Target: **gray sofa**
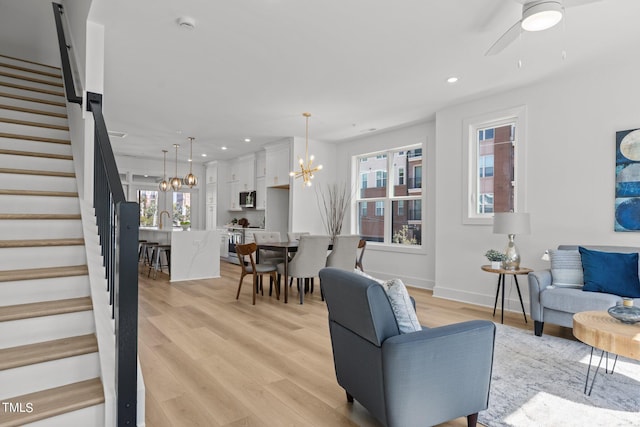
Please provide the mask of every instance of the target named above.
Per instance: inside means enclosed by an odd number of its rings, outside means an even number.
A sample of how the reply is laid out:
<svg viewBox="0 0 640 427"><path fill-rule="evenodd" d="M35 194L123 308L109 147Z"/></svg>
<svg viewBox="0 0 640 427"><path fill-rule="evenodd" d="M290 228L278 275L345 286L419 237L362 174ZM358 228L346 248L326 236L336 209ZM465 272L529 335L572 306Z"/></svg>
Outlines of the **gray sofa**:
<svg viewBox="0 0 640 427"><path fill-rule="evenodd" d="M534 332L536 336L542 336L544 324L546 322L572 328L573 324L573 315L578 312L587 311L604 311L615 305L623 299L619 296L605 293L584 291L580 288L564 288L551 286L553 279L551 269L532 272L528 274L530 299L530 312L534 322ZM583 248L606 252L629 253L640 252L640 248L636 247L608 246L599 246L581 245ZM559 245L558 250L578 250L578 245ZM635 305L640 305L640 299L634 299Z"/></svg>

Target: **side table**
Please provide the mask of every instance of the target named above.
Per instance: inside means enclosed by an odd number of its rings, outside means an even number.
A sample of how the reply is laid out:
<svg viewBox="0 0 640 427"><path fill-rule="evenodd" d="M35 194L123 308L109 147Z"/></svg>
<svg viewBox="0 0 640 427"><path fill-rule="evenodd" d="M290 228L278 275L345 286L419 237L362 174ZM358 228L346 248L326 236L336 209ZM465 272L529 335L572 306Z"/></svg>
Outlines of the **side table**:
<svg viewBox="0 0 640 427"><path fill-rule="evenodd" d="M505 288L505 278L507 274L513 276L521 305L525 323L528 323L527 320L524 306L517 278L517 275L526 275L534 270L522 267L517 270L495 269L488 265L484 265L480 267L484 271L496 274L498 274L498 279L493 315L495 315L500 288L502 287L501 318L501 323L504 323L504 310Z"/></svg>

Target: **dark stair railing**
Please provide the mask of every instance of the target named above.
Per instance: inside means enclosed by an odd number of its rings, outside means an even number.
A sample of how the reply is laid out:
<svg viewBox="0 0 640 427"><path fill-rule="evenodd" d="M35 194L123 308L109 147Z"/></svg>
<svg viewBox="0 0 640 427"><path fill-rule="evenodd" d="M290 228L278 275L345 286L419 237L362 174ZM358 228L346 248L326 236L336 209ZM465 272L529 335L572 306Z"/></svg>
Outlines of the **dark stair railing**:
<svg viewBox="0 0 640 427"><path fill-rule="evenodd" d="M137 345L138 323L138 251L139 207L138 203L126 201L102 112L102 94L87 92L87 111L91 111L94 119L94 159L93 200L107 282L107 290L112 310L112 316L115 320L115 338L116 362L115 366L116 418L118 426L136 426L137 406ZM76 95L71 70L67 44L62 25L63 7L59 4L53 3L53 7L59 43L66 94L69 102L82 104L82 98Z"/></svg>

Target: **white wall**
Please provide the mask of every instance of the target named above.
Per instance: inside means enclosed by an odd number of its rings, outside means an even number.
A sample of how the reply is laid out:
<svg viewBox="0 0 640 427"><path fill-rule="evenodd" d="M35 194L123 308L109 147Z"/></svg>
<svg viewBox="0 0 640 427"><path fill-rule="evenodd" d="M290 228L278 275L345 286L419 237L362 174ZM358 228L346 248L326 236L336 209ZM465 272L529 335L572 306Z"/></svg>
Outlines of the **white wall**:
<svg viewBox="0 0 640 427"><path fill-rule="evenodd" d="M398 147L421 143L423 144L423 172L425 182L423 200L423 247L419 250L412 248L394 248L369 242L367 246L363 262L366 272L376 277L387 278L400 277L406 284L418 287L432 288L435 276L434 268L435 258L434 230L435 226L434 213L435 168L436 160L434 155L435 147L435 124L431 122L424 122L405 127L377 133L357 139L342 142L337 144L336 167L337 182L345 181L351 183L352 171L352 156ZM348 218L344 226L349 231L355 234L355 224L352 218Z"/></svg>
<svg viewBox="0 0 640 427"><path fill-rule="evenodd" d="M496 276L480 271L480 265L488 263L483 255L490 248L502 249L506 244L506 235L493 235L491 225L462 225L463 168L468 167L462 157L463 119L519 105L527 105L527 129L525 153L527 166L526 210L531 214L532 235L515 237L521 253L523 266L538 269L548 268L549 263L539 260L544 250L562 244L612 244L638 246L638 233L614 233L614 205L615 131L640 127L640 118L637 98L640 88L636 67L605 63L601 69L590 69L580 73L569 73L565 76L441 110L436 114L436 156L438 163L436 170L436 270L434 295L491 306L495 296ZM515 289L509 293L511 310L520 310ZM520 286L528 300L527 279L521 275Z"/></svg>

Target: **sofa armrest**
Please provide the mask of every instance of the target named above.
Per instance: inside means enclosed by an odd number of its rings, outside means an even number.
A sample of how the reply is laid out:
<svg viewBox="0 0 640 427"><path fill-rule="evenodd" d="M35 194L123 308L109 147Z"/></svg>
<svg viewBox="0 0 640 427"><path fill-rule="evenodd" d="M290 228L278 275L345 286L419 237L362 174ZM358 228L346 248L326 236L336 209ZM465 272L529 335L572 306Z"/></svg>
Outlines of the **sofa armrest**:
<svg viewBox="0 0 640 427"><path fill-rule="evenodd" d="M540 299L541 292L546 288L552 284L552 276L550 270L540 270L529 273L528 275L530 302L530 314L534 321L543 322L543 308Z"/></svg>
<svg viewBox="0 0 640 427"><path fill-rule="evenodd" d="M466 416L487 408L492 367L496 325L489 321L476 320L394 336L384 341L382 347L382 357L385 400L387 404L387 425L393 426L420 425L435 425L460 416Z"/></svg>

